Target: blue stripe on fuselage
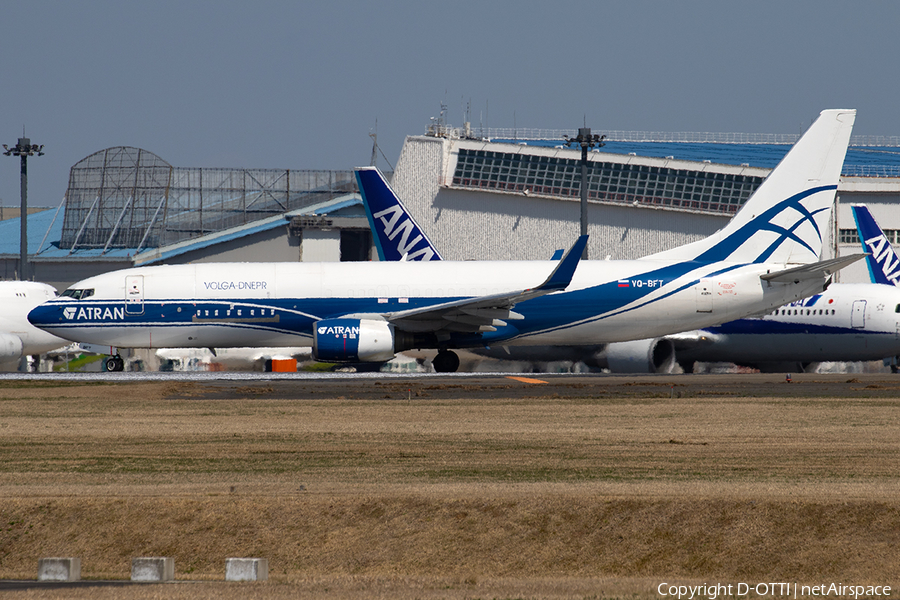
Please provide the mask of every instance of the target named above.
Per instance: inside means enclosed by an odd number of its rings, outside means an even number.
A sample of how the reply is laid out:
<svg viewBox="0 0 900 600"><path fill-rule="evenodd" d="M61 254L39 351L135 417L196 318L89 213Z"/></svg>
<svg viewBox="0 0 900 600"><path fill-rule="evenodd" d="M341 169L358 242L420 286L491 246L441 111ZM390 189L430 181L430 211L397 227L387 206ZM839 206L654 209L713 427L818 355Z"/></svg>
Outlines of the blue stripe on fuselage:
<svg viewBox="0 0 900 600"><path fill-rule="evenodd" d="M857 335L887 334L894 335L894 332L882 332L830 325L796 322L787 322L764 319L740 319L717 326L704 328L704 330L714 334L730 335L745 334L761 335L774 334L834 334Z"/></svg>
<svg viewBox="0 0 900 600"><path fill-rule="evenodd" d="M513 321L513 328L519 333L511 335L503 327L497 331L484 334L482 338L485 342L495 343L511 337L555 332L624 314L653 304L698 284L700 280L717 276L745 266L740 264L731 265L689 281L652 299L640 302L645 296L662 289L673 281L710 265L691 261L665 267L627 278L630 284L635 281L648 280L663 281L659 286L637 288L633 284L626 288L618 288L618 280L585 289L554 294L534 299L516 306L516 311L524 314L531 326L526 330L518 330ZM565 312L572 318L563 323L553 322L549 319L540 320L539 316L554 310L553 303L560 304L561 294L565 294Z"/></svg>

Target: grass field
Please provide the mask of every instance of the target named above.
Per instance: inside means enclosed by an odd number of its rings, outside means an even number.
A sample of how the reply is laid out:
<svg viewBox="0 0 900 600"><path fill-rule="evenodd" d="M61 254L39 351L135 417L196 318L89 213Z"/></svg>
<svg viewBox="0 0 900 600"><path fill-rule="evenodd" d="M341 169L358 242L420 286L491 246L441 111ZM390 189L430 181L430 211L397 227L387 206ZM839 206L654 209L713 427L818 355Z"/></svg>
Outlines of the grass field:
<svg viewBox="0 0 900 600"><path fill-rule="evenodd" d="M771 378L692 376L672 379L564 378L543 386L503 380L489 384L355 381L351 383L106 383L0 382L0 579L34 579L39 557L80 556L84 579L129 579L132 556L174 556L176 579L195 583L53 591L4 592L4 597L184 598L554 598L655 597L660 582L782 582L892 585L900 582L900 383L887 378L852 379L797 376L790 386ZM267 557L270 581L257 584L223 584L226 557Z"/></svg>

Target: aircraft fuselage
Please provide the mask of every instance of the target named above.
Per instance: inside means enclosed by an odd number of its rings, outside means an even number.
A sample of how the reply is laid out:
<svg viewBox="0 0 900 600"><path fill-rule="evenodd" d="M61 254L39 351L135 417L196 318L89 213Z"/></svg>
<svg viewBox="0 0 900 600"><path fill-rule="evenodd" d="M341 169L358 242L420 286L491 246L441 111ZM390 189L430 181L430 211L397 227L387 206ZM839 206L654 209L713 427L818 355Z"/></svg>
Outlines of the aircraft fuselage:
<svg viewBox="0 0 900 600"><path fill-rule="evenodd" d="M297 346L310 344L316 321L350 315L377 320L390 313L535 286L555 267L552 262L440 262L424 263L215 263L126 269L89 278L66 291L80 297L63 296L34 309L28 319L50 333L78 342L136 348L189 347ZM822 290L823 279L784 283L761 282L759 275L784 269L785 265L638 261L582 261L567 289L518 303L514 310L525 319L502 321L493 332L446 332L436 343L451 349L493 344L591 344L636 339L704 327L775 307Z"/></svg>

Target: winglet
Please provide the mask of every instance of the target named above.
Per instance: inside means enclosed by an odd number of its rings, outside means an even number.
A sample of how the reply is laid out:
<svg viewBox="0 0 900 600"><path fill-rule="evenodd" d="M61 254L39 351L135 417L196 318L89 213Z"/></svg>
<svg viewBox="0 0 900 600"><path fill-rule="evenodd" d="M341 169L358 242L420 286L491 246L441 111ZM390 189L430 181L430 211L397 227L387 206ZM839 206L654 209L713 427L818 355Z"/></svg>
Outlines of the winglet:
<svg viewBox="0 0 900 600"><path fill-rule="evenodd" d="M581 235L563 257L557 266L547 279L539 286L535 290L551 291L562 290L568 286L581 259L588 240L588 235Z"/></svg>
<svg viewBox="0 0 900 600"><path fill-rule="evenodd" d="M883 231L878 225L865 205L851 205L851 208L864 252L870 253L867 257L867 264L871 281L875 283L895 286L900 285L900 260Z"/></svg>

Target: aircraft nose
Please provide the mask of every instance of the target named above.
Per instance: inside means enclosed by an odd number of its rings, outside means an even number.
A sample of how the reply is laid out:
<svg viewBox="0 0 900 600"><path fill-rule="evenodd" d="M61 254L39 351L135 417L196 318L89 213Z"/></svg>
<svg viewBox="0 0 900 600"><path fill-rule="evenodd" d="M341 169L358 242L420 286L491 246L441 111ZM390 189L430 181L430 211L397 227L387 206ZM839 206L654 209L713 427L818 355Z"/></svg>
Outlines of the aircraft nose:
<svg viewBox="0 0 900 600"><path fill-rule="evenodd" d="M34 308L28 313L27 318L30 323L36 327L40 327L45 325L49 325L58 320L57 313L58 315L59 308L55 306L46 304L41 304Z"/></svg>

